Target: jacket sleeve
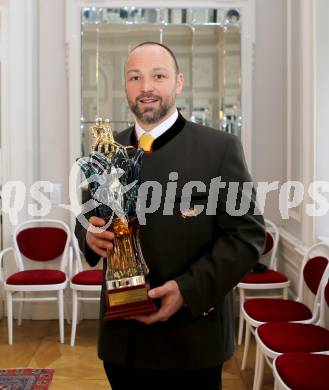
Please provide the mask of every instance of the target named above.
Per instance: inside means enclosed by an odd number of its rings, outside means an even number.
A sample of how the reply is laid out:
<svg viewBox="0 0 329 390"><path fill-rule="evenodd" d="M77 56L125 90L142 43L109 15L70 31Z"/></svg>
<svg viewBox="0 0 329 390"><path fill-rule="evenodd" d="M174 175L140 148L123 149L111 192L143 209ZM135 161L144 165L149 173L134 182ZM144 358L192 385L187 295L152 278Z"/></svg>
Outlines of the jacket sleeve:
<svg viewBox="0 0 329 390"><path fill-rule="evenodd" d="M236 136L229 138L228 144L221 163L220 170L221 181L226 183L226 187L220 190L218 197L216 215L218 230L218 236L215 241L210 252L193 262L186 272L175 278L183 297L193 316L198 316L222 301L226 295L258 261L265 243L265 233L263 216L254 214L256 203L256 194L253 186L251 191L242 191L243 183L252 181L247 169L241 143ZM244 203L250 206L243 215L235 215L227 206L229 202L234 203L237 198L236 210ZM230 182L238 183L238 196L232 199L228 190Z"/></svg>

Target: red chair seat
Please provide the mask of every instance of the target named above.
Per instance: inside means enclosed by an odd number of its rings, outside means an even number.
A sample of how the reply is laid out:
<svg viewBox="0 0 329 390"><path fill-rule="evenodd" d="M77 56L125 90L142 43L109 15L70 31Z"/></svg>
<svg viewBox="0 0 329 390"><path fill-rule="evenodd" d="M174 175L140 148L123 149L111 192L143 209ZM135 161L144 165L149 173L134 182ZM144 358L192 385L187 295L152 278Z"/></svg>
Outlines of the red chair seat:
<svg viewBox="0 0 329 390"><path fill-rule="evenodd" d="M80 272L77 274L72 278L72 282L73 284L86 285L101 285L102 283L102 270L98 269L94 270L87 270Z"/></svg>
<svg viewBox="0 0 329 390"><path fill-rule="evenodd" d="M329 350L329 330L322 327L311 324L290 323L284 322L273 322L264 324L258 327L258 334L263 343L269 348L277 352L283 353L286 352L319 352Z"/></svg>
<svg viewBox="0 0 329 390"><path fill-rule="evenodd" d="M37 269L33 270L27 270L18 272L13 274L7 278L7 284L12 285L38 285L57 284L65 282L66 276L64 272L58 270L46 269Z"/></svg>
<svg viewBox="0 0 329 390"><path fill-rule="evenodd" d="M329 388L329 355L301 353L288 353L279 356L276 360L275 364L278 372L281 378L286 385L293 390L323 390Z"/></svg>
<svg viewBox="0 0 329 390"><path fill-rule="evenodd" d="M248 300L244 304L244 308L247 314L252 318L257 321L263 322L267 322L292 321L297 321L306 320L312 318L312 314L309 308L305 305L301 303L289 300L278 299L272 298L256 298Z"/></svg>
<svg viewBox="0 0 329 390"><path fill-rule="evenodd" d="M279 272L269 269L268 269L263 272L254 273L254 272L249 273L245 275L241 282L244 283L256 284L271 283L281 283L288 282L288 278L283 274Z"/></svg>

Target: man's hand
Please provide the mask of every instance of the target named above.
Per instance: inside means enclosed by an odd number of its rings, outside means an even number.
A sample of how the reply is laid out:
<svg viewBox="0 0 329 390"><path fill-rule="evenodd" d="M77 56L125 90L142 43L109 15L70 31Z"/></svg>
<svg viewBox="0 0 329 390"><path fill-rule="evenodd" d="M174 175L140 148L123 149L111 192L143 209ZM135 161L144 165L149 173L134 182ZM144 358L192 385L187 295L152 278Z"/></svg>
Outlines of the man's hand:
<svg viewBox="0 0 329 390"><path fill-rule="evenodd" d="M107 257L107 249L112 249L113 245L111 241L114 239L114 233L106 230L99 232L92 232L89 227L86 236L86 241L88 245L94 252L102 257ZM89 220L89 224L95 227L101 227L105 226L106 222L104 219L93 216Z"/></svg>
<svg viewBox="0 0 329 390"><path fill-rule="evenodd" d="M166 321L182 307L184 303L184 301L177 284L175 280L170 280L161 286L153 289L149 290L148 294L150 298L161 298L161 306L158 312L148 315L144 315L132 317L129 317L129 319L134 319L148 325L154 323L158 321Z"/></svg>

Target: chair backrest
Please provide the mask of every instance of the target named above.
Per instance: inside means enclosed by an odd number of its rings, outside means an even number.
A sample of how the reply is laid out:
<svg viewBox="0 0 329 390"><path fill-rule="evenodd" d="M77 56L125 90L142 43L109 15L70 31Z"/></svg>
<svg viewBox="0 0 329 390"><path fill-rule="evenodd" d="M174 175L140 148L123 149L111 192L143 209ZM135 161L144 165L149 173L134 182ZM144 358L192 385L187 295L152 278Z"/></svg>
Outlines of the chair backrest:
<svg viewBox="0 0 329 390"><path fill-rule="evenodd" d="M79 272L84 271L82 270L90 269L90 265L87 262L84 256L79 247L78 241L75 235L73 233L72 238L73 256L72 261L73 259L73 265L72 262L69 266L69 272L70 278L71 278ZM92 267L94 270L97 269L103 269L103 263L100 261L97 265Z"/></svg>
<svg viewBox="0 0 329 390"><path fill-rule="evenodd" d="M74 276L77 273L82 271L83 270L83 266L81 258L81 254L79 246L78 241L75 235L72 235L73 256L73 267L71 265L70 268L70 277ZM74 267L76 268L75 269L71 269Z"/></svg>
<svg viewBox="0 0 329 390"><path fill-rule="evenodd" d="M14 243L17 265L20 271L24 269L24 259L27 260L41 262L46 262L57 259L60 259L60 268L63 272L67 264L69 253L69 247L71 239L71 233L68 225L61 221L53 219L37 219L35 220L29 220L24 222L17 227L14 232Z"/></svg>
<svg viewBox="0 0 329 390"><path fill-rule="evenodd" d="M319 312L320 301L323 284L327 282L329 275L329 245L322 243L317 243L309 248L303 259L300 276L299 285L298 301L304 303L309 307L313 314L312 318L315 320L318 316Z"/></svg>
<svg viewBox="0 0 329 390"><path fill-rule="evenodd" d="M266 264L270 268L276 270L277 268L277 255L279 239L279 232L277 226L271 221L265 218L266 240L265 247L263 253L261 257L260 262Z"/></svg>
<svg viewBox="0 0 329 390"><path fill-rule="evenodd" d="M321 294L320 307L320 316L318 324L328 329L329 329L329 279L327 279L327 283L323 283Z"/></svg>

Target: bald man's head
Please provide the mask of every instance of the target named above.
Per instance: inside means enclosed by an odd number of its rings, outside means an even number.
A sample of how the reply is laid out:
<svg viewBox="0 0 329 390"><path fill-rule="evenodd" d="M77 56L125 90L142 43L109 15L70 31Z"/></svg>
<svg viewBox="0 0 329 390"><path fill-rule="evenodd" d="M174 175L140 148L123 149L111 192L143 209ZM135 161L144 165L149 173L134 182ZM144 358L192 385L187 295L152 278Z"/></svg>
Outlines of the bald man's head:
<svg viewBox="0 0 329 390"><path fill-rule="evenodd" d="M144 42L133 49L128 56L125 65L125 86L128 103L132 112L145 130L154 126L169 117L176 109L175 102L176 96L181 93L184 79L183 74L179 72L178 64L174 55L171 50L161 44L150 42Z"/></svg>
<svg viewBox="0 0 329 390"><path fill-rule="evenodd" d="M165 45L157 42L150 41L146 41L144 42L143 42L134 47L128 54L127 59L128 61L129 56L137 49L146 46L150 46L154 45L162 48L167 51L171 58L172 58L173 64L175 71L176 77L180 72L178 62L175 55L171 49Z"/></svg>

